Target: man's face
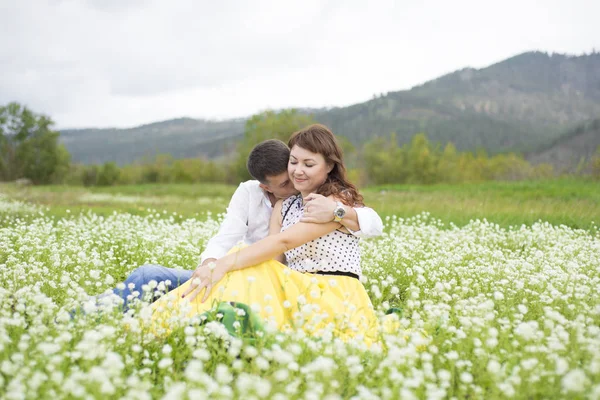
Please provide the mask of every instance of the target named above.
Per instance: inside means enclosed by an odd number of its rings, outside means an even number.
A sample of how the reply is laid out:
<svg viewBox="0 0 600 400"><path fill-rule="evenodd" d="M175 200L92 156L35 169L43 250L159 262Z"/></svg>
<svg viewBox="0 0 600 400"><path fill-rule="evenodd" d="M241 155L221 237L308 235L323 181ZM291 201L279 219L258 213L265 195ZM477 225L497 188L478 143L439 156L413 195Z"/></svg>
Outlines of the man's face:
<svg viewBox="0 0 600 400"><path fill-rule="evenodd" d="M287 170L278 175L270 176L266 176L267 180L266 184L261 184L261 187L274 195L277 199L285 199L289 197L298 193L290 179Z"/></svg>

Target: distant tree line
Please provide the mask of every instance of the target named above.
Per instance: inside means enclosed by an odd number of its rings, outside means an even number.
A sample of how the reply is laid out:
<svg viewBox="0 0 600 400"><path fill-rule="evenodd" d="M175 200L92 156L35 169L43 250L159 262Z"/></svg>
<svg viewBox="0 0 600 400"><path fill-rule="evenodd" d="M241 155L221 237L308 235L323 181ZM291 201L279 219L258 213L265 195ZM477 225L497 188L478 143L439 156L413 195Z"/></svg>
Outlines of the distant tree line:
<svg viewBox="0 0 600 400"><path fill-rule="evenodd" d="M230 171L231 165L199 158L179 159L174 159L169 155L158 155L157 157L134 164L119 167L115 162L108 162L101 165L73 165L66 183L73 184L82 184L86 186L108 186L120 184L163 183L190 183L213 182L229 182Z"/></svg>
<svg viewBox="0 0 600 400"><path fill-rule="evenodd" d="M58 141L59 134L51 129L52 122L49 117L38 115L15 102L0 108L0 181L12 181L25 178L36 184L49 184L58 183L91 186L106 186L122 184L159 183L194 183L213 182L236 183L250 178L246 169L246 157L254 145L269 138L275 138L286 142L291 133L315 122L310 116L301 114L294 110L286 110L279 112L269 111L255 115L246 122L244 139L238 144L235 156L218 161L197 158L177 159L165 154L121 167L113 162L96 165L71 164L68 152ZM484 150L473 152L465 151L459 152L451 142L443 146L430 142L424 133L415 134L410 143L399 145L394 133L385 138L376 138L367 142L360 148L356 148L346 137L337 136L343 149L351 180L360 185L414 183L418 184L479 182L489 180L523 180L546 179L557 175L550 164L531 165L519 154L507 153L490 156ZM579 171L600 179L600 146L596 153Z"/></svg>
<svg viewBox="0 0 600 400"><path fill-rule="evenodd" d="M398 146L394 133L387 139L379 138L367 143L364 148L364 162L366 174L370 182L380 184L407 183L457 183L476 182L490 180L526 180L550 178L555 175L552 165L548 164L531 165L520 155L513 153L506 153L490 156L483 150L475 152L458 152L452 143L448 143L444 148L429 142L425 134L421 133L414 136L410 143L402 146Z"/></svg>
<svg viewBox="0 0 600 400"><path fill-rule="evenodd" d="M51 129L53 123L51 119L45 116L36 114L29 109L17 103L11 103L5 106L0 106L0 181L11 181L25 178L35 184L42 184L61 183L69 173L70 155L64 146L58 143L59 133Z"/></svg>

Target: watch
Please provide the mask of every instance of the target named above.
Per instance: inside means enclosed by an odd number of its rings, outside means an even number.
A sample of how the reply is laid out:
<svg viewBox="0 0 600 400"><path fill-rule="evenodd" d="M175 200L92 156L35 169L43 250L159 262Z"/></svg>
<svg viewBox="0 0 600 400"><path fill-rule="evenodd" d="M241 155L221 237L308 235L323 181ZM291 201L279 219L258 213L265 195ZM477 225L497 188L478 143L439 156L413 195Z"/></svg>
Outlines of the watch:
<svg viewBox="0 0 600 400"><path fill-rule="evenodd" d="M341 202L337 202L337 205L333 212L335 222L340 222L344 217L346 213L346 211L342 203Z"/></svg>

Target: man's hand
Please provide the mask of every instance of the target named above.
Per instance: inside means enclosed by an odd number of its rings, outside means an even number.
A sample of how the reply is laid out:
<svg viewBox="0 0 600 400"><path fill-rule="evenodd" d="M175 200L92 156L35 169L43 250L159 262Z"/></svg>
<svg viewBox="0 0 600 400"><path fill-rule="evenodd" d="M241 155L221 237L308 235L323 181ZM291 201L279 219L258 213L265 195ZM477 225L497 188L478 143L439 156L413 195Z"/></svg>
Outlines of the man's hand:
<svg viewBox="0 0 600 400"><path fill-rule="evenodd" d="M221 272L224 268L217 268L217 259L212 258L206 260L199 266L197 268L190 279L191 281L190 285L187 290L183 293L182 297L186 297L191 294L190 301L193 301L202 290L204 288L206 288L202 301L203 303L208 298L212 289L213 285L222 279L225 273Z"/></svg>
<svg viewBox="0 0 600 400"><path fill-rule="evenodd" d="M327 223L334 220L334 215L333 213L337 205L336 202L322 195L311 193L304 199L305 203L303 216L300 222L311 223Z"/></svg>
<svg viewBox="0 0 600 400"><path fill-rule="evenodd" d="M217 259L215 258L208 258L201 264L196 268L199 268L203 266L210 266L208 265L217 261Z"/></svg>

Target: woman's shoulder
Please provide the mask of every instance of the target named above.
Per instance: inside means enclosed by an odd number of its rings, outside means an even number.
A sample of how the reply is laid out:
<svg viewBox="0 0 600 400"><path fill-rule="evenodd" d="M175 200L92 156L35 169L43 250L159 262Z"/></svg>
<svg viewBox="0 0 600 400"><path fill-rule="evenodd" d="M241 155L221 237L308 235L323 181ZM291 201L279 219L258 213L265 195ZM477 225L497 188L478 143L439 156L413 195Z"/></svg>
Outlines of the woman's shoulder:
<svg viewBox="0 0 600 400"><path fill-rule="evenodd" d="M283 201L285 200L281 199L278 199L274 205L273 207L273 211L276 212L281 210L282 209Z"/></svg>
<svg viewBox="0 0 600 400"><path fill-rule="evenodd" d="M300 198L301 200L301 195L299 194L295 195L293 195L283 200L278 200L281 201L282 201L282 206L284 207L288 206L292 204Z"/></svg>
<svg viewBox="0 0 600 400"><path fill-rule="evenodd" d="M292 208L296 202L300 201L300 203L302 203L302 199L301 195L294 195L287 198L288 199L281 200L281 207L279 208L274 208L274 212L279 212L283 218L284 219L286 218L285 217Z"/></svg>

